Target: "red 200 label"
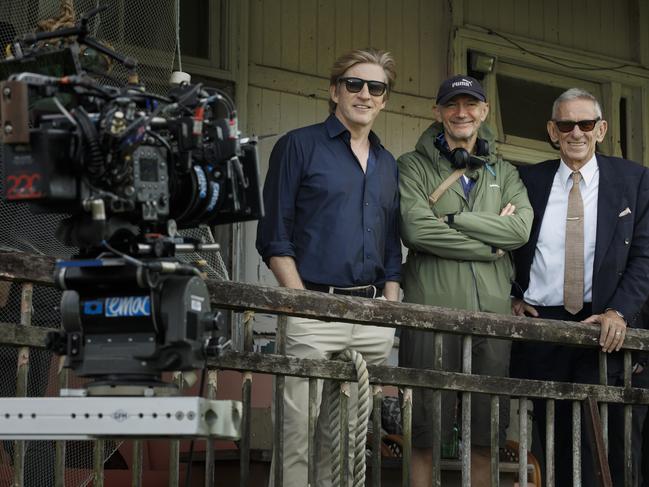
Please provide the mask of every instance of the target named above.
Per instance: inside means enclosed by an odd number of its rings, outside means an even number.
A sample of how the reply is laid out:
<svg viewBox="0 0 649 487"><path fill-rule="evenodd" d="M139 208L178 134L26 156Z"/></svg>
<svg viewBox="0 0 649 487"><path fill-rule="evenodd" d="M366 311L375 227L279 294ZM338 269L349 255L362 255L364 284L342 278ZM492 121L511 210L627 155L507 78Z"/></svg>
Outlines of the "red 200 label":
<svg viewBox="0 0 649 487"><path fill-rule="evenodd" d="M7 188L6 189L6 199L33 199L42 197L43 195L39 189L35 187L37 181L41 179L41 174L37 173L31 174L8 175L6 179Z"/></svg>

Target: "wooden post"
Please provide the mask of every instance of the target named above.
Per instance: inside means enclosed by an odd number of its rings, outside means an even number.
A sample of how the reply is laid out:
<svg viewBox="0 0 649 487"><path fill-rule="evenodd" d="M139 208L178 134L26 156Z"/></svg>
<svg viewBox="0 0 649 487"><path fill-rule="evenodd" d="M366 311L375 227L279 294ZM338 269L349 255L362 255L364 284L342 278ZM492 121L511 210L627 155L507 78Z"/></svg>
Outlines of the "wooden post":
<svg viewBox="0 0 649 487"><path fill-rule="evenodd" d="M65 468L66 446L66 440L57 440L55 448L55 487L65 487ZM69 371L68 369L63 368L64 357L62 355L59 359L59 370L58 372L59 390L64 389L68 387Z"/></svg>
<svg viewBox="0 0 649 487"><path fill-rule="evenodd" d="M30 353L29 347L22 347L18 351L17 370L16 397L27 397ZM24 485L25 472L25 460L26 442L23 440L14 441L14 486L21 487ZM21 325L27 326L31 325L32 316L33 284L29 283L22 284L21 301Z"/></svg>
<svg viewBox="0 0 649 487"><path fill-rule="evenodd" d="M500 436L500 399L498 395L492 395L491 400L491 487L500 487L499 464L499 456L500 446L499 442ZM519 439L523 436L519 434Z"/></svg>
<svg viewBox="0 0 649 487"><path fill-rule="evenodd" d="M439 389L433 389L433 419L432 467L433 487L441 487L441 463L442 441L441 409L442 391ZM443 366L443 335L440 333L434 333L434 349L433 368L436 370L442 370Z"/></svg>
<svg viewBox="0 0 649 487"><path fill-rule="evenodd" d="M169 440L169 487L179 487L180 469L180 440ZM175 380L179 390L179 392L182 391L183 385L183 376L182 372L175 372ZM191 465L187 465L186 468L191 468Z"/></svg>
<svg viewBox="0 0 649 487"><path fill-rule="evenodd" d="M349 460L350 445L349 430L349 409L350 387L351 387L349 382L344 382L340 384L340 448L340 471L341 487L348 487L350 479L349 473L350 469Z"/></svg>
<svg viewBox="0 0 649 487"><path fill-rule="evenodd" d="M528 401L526 397L520 397L519 400L519 487L527 487L527 454L528 450L527 446L528 428Z"/></svg>
<svg viewBox="0 0 649 487"><path fill-rule="evenodd" d="M240 486L247 486L249 481L250 457L251 412L252 375L253 373L247 371L243 373L242 390L242 415L240 449Z"/></svg>
<svg viewBox="0 0 649 487"><path fill-rule="evenodd" d="M402 408L403 414L403 432L402 461L402 486L410 486L410 480L411 457L412 449L412 388L405 388L403 391L403 404Z"/></svg>
<svg viewBox="0 0 649 487"><path fill-rule="evenodd" d="M599 410L601 418L601 425L603 437L603 441L605 452L608 453L608 405L606 402L602 402L599 407ZM607 353L600 351L599 354L599 383L603 385L607 385L608 369Z"/></svg>
<svg viewBox="0 0 649 487"><path fill-rule="evenodd" d="M471 392L461 392L461 402L462 406L461 421L462 425L461 432L463 449L461 453L462 471L462 487L471 487L471 424ZM462 337L462 372L467 375L472 373L472 335L466 335Z"/></svg>
<svg viewBox="0 0 649 487"><path fill-rule="evenodd" d="M283 428L284 418L284 396L285 376L277 376L275 379L275 413L274 432L273 455L274 459L273 463L274 467L274 485L278 487L283 485L283 464L284 442ZM276 344L276 352L280 355L285 355L286 351L286 333L287 319L286 315L278 315L277 321Z"/></svg>
<svg viewBox="0 0 649 487"><path fill-rule="evenodd" d="M371 446L372 456L372 487L381 487L381 464L382 426L382 401L383 397L382 388L379 384L372 386L373 407L372 414L372 442Z"/></svg>
<svg viewBox="0 0 649 487"><path fill-rule="evenodd" d="M205 478L205 487L211 487L215 485L215 462L214 439L209 436L206 441L206 455ZM215 399L218 385L218 370L207 370L208 377L207 390L207 395L208 399Z"/></svg>
<svg viewBox="0 0 649 487"><path fill-rule="evenodd" d="M131 483L132 487L140 487L142 484L143 462L143 440L134 440L133 443L132 462Z"/></svg>
<svg viewBox="0 0 649 487"><path fill-rule="evenodd" d="M554 453L555 449L554 441L555 435L555 401L551 399L546 401L546 483L546 487L555 487Z"/></svg>
<svg viewBox="0 0 649 487"><path fill-rule="evenodd" d="M581 481L582 477L581 468L581 418L580 401L572 401L572 449L573 471L573 487L581 487Z"/></svg>
<svg viewBox="0 0 649 487"><path fill-rule="evenodd" d="M586 438L591 446L591 449L597 482L598 487L612 487L612 481L608 461L607 452L604 443L601 420L598 407L597 402L588 396L583 403L584 418Z"/></svg>
<svg viewBox="0 0 649 487"><path fill-rule="evenodd" d="M632 440L632 404L625 404L623 409L624 419L624 483L625 487L632 487L633 483ZM630 351L626 350L624 352L624 388L630 390L632 386L632 355ZM641 455L639 451L637 455Z"/></svg>
<svg viewBox="0 0 649 487"><path fill-rule="evenodd" d="M93 487L104 487L104 469L105 447L105 440L95 440L93 443Z"/></svg>
<svg viewBox="0 0 649 487"><path fill-rule="evenodd" d="M309 378L309 393L308 415L308 485L314 487L316 480L315 476L316 470L316 461L315 434L317 422L317 393L318 383L317 379Z"/></svg>
<svg viewBox="0 0 649 487"><path fill-rule="evenodd" d="M240 487L247 486L249 482L250 460L250 434L251 414L252 408L251 404L252 384L252 372L244 371L243 375L242 392L242 422L240 446ZM243 350L250 353L254 347L253 329L254 321L254 313L245 311L243 319Z"/></svg>

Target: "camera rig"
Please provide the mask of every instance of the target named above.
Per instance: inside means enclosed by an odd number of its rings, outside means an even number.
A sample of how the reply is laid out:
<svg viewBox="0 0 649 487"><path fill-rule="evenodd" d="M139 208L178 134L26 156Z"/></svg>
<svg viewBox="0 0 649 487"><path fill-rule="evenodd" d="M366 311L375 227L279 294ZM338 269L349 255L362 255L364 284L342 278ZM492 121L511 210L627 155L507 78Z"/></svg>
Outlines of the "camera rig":
<svg viewBox="0 0 649 487"><path fill-rule="evenodd" d="M165 96L149 92L137 82L136 61L122 56L88 36L87 20L100 11L101 7L81 17L75 27L23 36L13 43L11 57L0 63L0 110L3 157L3 196L10 202L28 203L35 212L60 212L70 215L61 224L57 235L68 245L80 248L77 257L57 264L54 281L63 292L61 304L62 330L49 336L48 348L66 357L65 364L80 376L91 379L84 394L104 396L175 396L177 388L160 380L163 372L203 368L208 353L217 353L227 341L227 330L219 312L210 309L209 293L198 268L177 259L179 251L211 251L219 246L181 237L178 229L258 219L263 214L256 139L240 137L234 103L225 92L198 84L181 83L173 86ZM85 46L130 70L129 81L121 86L103 84L86 72L80 53Z"/></svg>

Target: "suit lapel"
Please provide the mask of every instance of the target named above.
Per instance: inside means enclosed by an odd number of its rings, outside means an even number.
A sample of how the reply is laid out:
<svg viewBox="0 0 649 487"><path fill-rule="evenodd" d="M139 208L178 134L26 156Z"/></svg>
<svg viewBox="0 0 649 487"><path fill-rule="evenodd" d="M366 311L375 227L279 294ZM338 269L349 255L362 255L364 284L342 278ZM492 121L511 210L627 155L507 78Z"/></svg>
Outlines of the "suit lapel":
<svg viewBox="0 0 649 487"><path fill-rule="evenodd" d="M549 163L545 169L538 174L532 173L534 179L527 182L531 187L528 192L534 213L534 223L530 239L535 248L537 242L541 226L555 175L558 169L560 161L556 160Z"/></svg>
<svg viewBox="0 0 649 487"><path fill-rule="evenodd" d="M597 155L597 159L599 171L599 187L598 192L596 241L593 274L593 282L596 281L595 277L603 261L604 257L613 237L618 220L617 213L620 207L620 201L624 194L622 181L615 172L614 164L607 158L603 156Z"/></svg>

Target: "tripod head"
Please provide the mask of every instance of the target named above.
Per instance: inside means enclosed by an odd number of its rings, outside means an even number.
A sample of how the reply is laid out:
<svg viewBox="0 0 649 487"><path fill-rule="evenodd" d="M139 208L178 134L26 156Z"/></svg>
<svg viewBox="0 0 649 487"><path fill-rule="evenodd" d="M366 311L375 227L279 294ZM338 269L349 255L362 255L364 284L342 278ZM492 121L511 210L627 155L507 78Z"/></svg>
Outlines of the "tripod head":
<svg viewBox="0 0 649 487"><path fill-rule="evenodd" d="M94 258L59 261L55 271L55 281L64 292L61 303L62 331L49 333L47 348L66 357L65 366L73 369L77 375L93 379L86 388L100 395L142 395L153 388L156 395L174 395L176 387L161 380L161 373L167 371L183 371L204 368L207 353L216 353L227 344L228 329L220 312L211 310L208 289L196 266L181 263L173 257L149 257L156 247L175 250L175 245L161 247L140 244L139 248L144 258L135 258L115 250ZM196 246L186 243L177 244L188 250L197 251Z"/></svg>

